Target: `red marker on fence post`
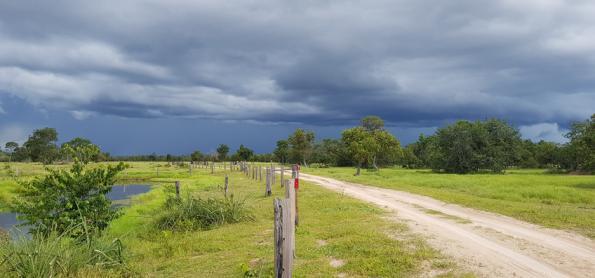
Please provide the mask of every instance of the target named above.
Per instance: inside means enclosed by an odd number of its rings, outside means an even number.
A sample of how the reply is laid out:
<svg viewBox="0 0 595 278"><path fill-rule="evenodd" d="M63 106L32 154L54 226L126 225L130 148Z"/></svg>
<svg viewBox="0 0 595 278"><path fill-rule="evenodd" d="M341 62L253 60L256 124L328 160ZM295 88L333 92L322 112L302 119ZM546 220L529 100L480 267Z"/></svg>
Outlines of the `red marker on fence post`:
<svg viewBox="0 0 595 278"><path fill-rule="evenodd" d="M299 164L295 164L297 165L294 165L295 171L294 183L295 193L295 212L296 210L295 217L295 226L297 227L299 223L299 219L298 204L298 199L299 179L299 172L300 168Z"/></svg>

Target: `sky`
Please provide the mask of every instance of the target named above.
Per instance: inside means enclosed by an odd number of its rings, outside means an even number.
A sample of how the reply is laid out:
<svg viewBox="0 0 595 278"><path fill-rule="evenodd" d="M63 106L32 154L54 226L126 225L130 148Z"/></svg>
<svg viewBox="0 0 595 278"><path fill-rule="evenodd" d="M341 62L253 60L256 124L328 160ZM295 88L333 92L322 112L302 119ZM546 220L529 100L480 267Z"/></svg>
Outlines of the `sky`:
<svg viewBox="0 0 595 278"><path fill-rule="evenodd" d="M387 127L403 144L411 143L422 133L429 134L438 128L457 120L503 119L518 128L525 139L562 142L570 123L587 119L595 110L595 0L498 0L488 1L466 0L434 1L423 0L309 1L264 0L260 1L112 1L21 1L0 1L0 143L11 141L23 142L34 129L48 126L57 128L61 142L79 136L87 137L112 154L170 153L181 154L197 149L210 153L222 142L235 149L241 143L261 152L271 152L275 143L299 127L315 131L318 138L338 138L342 129L355 125L365 115L378 115L386 121Z"/></svg>

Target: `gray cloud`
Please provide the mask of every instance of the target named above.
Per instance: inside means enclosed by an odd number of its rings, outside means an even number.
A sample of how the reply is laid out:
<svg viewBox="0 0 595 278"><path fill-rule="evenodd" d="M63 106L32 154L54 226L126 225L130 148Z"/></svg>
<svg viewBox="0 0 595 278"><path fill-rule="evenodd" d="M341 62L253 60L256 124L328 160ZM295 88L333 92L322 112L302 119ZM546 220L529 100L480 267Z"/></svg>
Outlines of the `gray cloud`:
<svg viewBox="0 0 595 278"><path fill-rule="evenodd" d="M593 1L507 0L484 2L468 0L449 1L260 1L103 1L91 4L77 1L9 1L0 3L0 93L17 96L41 108L67 110L78 120L102 114L130 117L175 117L266 122L302 122L321 125L350 123L366 114L379 114L396 125L429 126L459 118L501 117L518 124L562 123L587 118L595 106L595 9Z"/></svg>

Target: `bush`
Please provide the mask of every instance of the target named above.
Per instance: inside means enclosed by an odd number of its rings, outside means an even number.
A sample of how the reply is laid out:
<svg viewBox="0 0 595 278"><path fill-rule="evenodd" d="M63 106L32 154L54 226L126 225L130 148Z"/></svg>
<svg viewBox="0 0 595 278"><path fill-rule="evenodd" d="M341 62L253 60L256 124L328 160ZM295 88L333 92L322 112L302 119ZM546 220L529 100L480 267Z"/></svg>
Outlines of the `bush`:
<svg viewBox="0 0 595 278"><path fill-rule="evenodd" d="M50 173L43 177L36 178L28 182L21 182L23 188L18 192L18 196L11 208L15 212L19 213L19 218L24 221L24 225L31 226L30 232L37 234L47 234L54 231L60 234L69 231L72 237L78 237L82 235L93 236L105 229L110 221L118 216L117 208L113 208L106 194L111 191L112 187L116 180L116 175L127 167L122 163L114 166L86 168L88 161L83 158L92 157L92 153L98 149L84 146L73 150L74 164L70 170L46 169Z"/></svg>
<svg viewBox="0 0 595 278"><path fill-rule="evenodd" d="M122 244L118 239L108 242L96 240L83 243L70 238L68 233L60 235L53 232L46 236L34 236L30 238L23 236L13 240L0 241L0 272L8 277L62 277L85 276L79 273L91 268L94 272L100 269L113 269L121 272L125 272L122 251Z"/></svg>
<svg viewBox="0 0 595 278"><path fill-rule="evenodd" d="M252 219L251 215L247 210L244 201L236 200L233 197L224 199L209 198L205 199L190 196L183 198L169 197L166 201L163 214L158 217L156 223L157 228L161 230L183 231L202 230L207 230L228 223L234 223Z"/></svg>

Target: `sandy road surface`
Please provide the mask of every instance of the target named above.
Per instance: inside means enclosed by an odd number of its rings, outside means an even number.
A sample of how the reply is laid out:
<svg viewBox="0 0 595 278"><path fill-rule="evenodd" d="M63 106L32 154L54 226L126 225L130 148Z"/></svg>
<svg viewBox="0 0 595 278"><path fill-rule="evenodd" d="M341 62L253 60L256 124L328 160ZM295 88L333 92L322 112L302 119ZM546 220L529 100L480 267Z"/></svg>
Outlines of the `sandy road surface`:
<svg viewBox="0 0 595 278"><path fill-rule="evenodd" d="M435 199L405 192L344 182L329 178L300 173L300 179L318 184L324 187L377 205L395 212L395 220L405 221L413 231L424 235L432 246L453 257L464 267L480 276L489 277L595 277L595 244L592 240L570 232L548 229L500 215L476 210L442 202Z"/></svg>

